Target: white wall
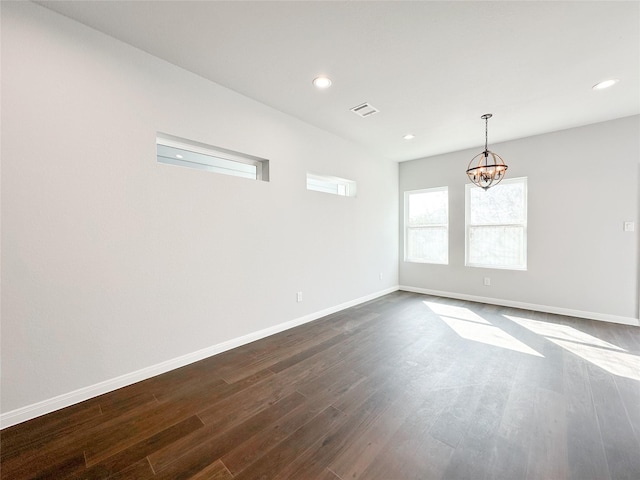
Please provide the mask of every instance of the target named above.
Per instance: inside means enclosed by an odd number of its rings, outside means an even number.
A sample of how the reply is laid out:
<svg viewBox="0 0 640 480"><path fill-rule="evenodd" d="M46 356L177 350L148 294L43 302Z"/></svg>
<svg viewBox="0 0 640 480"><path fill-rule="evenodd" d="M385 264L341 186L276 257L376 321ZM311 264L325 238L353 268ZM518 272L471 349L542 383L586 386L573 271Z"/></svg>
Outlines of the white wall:
<svg viewBox="0 0 640 480"><path fill-rule="evenodd" d="M398 167L340 139L33 4L2 1L2 412L11 412L181 356L390 289L398 284ZM270 182L257 182L155 163L155 136L158 131L270 159ZM358 198L342 198L305 190L307 170L357 180ZM296 291L304 292L304 301L296 304Z"/></svg>
<svg viewBox="0 0 640 480"><path fill-rule="evenodd" d="M623 232L623 221L638 221L638 176L640 117L634 116L593 125L492 145L488 148L502 156L509 167L507 178L528 176L528 271L513 271L464 267L465 233L465 184L469 182L464 172L471 158L481 151L482 147L400 164L400 200L404 191L449 185L450 265L443 266L402 262L404 252L401 244L400 284L416 291L437 291L459 298L491 299L497 303L526 306L543 310L637 324L638 312L638 224L634 233ZM491 287L482 285L485 275L491 278Z"/></svg>

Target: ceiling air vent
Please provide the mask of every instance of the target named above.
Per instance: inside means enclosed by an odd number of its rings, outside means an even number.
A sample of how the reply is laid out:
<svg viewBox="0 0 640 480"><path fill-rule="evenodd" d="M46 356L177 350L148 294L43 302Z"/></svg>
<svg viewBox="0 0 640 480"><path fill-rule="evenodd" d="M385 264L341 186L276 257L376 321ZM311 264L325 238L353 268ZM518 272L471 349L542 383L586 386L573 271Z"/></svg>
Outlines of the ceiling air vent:
<svg viewBox="0 0 640 480"><path fill-rule="evenodd" d="M350 109L354 113L364 118L370 116L379 112L380 111L368 103L364 103Z"/></svg>

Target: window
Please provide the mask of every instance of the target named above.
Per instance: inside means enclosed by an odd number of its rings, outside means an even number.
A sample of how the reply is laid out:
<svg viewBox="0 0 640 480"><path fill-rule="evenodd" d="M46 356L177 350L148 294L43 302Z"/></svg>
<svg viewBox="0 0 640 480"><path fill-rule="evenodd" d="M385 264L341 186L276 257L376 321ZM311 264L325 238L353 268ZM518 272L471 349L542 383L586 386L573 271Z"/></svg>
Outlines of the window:
<svg viewBox="0 0 640 480"><path fill-rule="evenodd" d="M405 192L405 261L412 262L443 264L448 264L448 186L423 190Z"/></svg>
<svg viewBox="0 0 640 480"><path fill-rule="evenodd" d="M208 145L163 134L158 134L156 139L157 147L157 161L161 163L182 166L212 172L258 180L268 181L269 161L264 159Z"/></svg>
<svg viewBox="0 0 640 480"><path fill-rule="evenodd" d="M498 268L520 270L527 270L526 253L527 221L527 178L523 178L504 180L498 185L485 191L472 184L466 184L466 265L475 267Z"/></svg>
<svg viewBox="0 0 640 480"><path fill-rule="evenodd" d="M307 189L337 195L355 197L356 195L356 182L341 178L307 173Z"/></svg>

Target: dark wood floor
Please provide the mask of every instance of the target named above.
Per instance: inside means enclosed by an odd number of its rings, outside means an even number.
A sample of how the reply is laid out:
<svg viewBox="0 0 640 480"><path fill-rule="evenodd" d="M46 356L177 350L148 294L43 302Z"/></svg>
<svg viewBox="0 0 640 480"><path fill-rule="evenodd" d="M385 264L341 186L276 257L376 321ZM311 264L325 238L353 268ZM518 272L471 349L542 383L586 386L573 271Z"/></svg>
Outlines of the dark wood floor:
<svg viewBox="0 0 640 480"><path fill-rule="evenodd" d="M400 479L640 479L640 328L611 324L399 292L31 421L1 431L2 479L299 479L303 480Z"/></svg>

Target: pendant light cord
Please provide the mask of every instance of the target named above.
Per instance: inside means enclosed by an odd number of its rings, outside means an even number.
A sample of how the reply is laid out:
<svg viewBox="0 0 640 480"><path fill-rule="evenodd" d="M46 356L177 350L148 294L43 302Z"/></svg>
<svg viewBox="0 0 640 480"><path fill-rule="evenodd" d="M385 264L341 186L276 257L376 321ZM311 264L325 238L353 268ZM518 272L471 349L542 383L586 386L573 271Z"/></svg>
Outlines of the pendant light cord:
<svg viewBox="0 0 640 480"><path fill-rule="evenodd" d="M485 152L488 151L488 118L485 118Z"/></svg>

